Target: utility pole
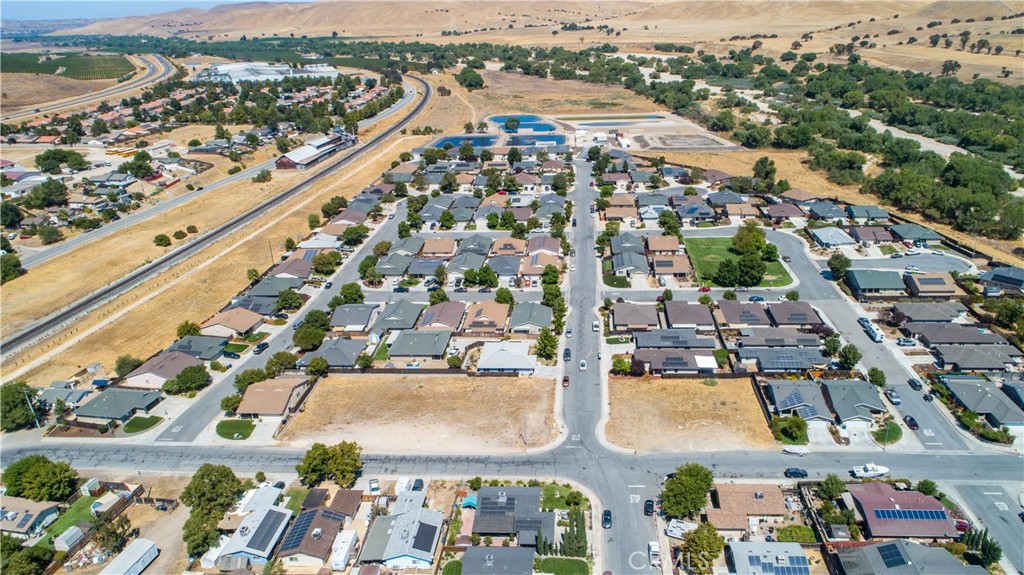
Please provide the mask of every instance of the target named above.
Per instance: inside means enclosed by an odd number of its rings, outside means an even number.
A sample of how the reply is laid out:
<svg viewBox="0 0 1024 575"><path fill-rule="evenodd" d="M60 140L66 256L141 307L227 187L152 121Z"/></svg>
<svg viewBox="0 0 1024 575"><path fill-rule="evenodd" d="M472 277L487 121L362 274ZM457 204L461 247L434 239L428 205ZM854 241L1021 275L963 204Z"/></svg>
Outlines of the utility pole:
<svg viewBox="0 0 1024 575"><path fill-rule="evenodd" d="M37 429L41 428L39 420L33 405L25 389L22 389L22 392L25 397L29 407L33 415Z"/></svg>

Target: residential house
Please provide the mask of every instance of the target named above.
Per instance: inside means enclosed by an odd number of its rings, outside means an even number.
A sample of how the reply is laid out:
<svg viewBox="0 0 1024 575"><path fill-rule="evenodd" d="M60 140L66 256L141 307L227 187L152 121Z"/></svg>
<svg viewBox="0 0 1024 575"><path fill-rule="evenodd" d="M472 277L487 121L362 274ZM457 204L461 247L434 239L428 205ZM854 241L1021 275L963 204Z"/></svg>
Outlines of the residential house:
<svg viewBox="0 0 1024 575"><path fill-rule="evenodd" d="M477 365L477 371L481 373L514 373L526 375L532 375L536 368L536 355L529 355L530 342L521 340L501 340L484 342Z"/></svg>
<svg viewBox="0 0 1024 575"><path fill-rule="evenodd" d="M323 568L331 559L333 544L341 529L345 516L332 510L321 507L302 511L284 534L278 554L287 572L305 571L313 574Z"/></svg>
<svg viewBox="0 0 1024 575"><path fill-rule="evenodd" d="M979 282L989 291L995 295L1004 292L1010 294L1020 294L1024 293L1024 268L1018 267L996 267L979 274Z"/></svg>
<svg viewBox="0 0 1024 575"><path fill-rule="evenodd" d="M459 302L448 301L429 306L423 312L419 319L416 329L421 330L443 330L458 331L461 326L463 317L466 310L466 304Z"/></svg>
<svg viewBox="0 0 1024 575"><path fill-rule="evenodd" d="M891 233L883 227L879 226L850 226L849 233L856 242L869 245L877 245L885 243L892 243L894 239Z"/></svg>
<svg viewBox="0 0 1024 575"><path fill-rule="evenodd" d="M912 490L898 491L889 483L880 481L867 483L848 485L847 489L854 500L859 515L864 518L865 535L874 538L955 539L960 537L954 520L940 501L934 497Z"/></svg>
<svg viewBox="0 0 1024 575"><path fill-rule="evenodd" d="M245 391L241 404L235 411L240 417L255 418L265 416L279 417L289 412L294 412L307 386L309 378L305 377L280 377L251 384Z"/></svg>
<svg viewBox="0 0 1024 575"><path fill-rule="evenodd" d="M771 318L773 323L776 327L792 327L806 329L825 324L824 323L810 304L806 302L800 301L791 302L787 301L768 304L767 308L768 314Z"/></svg>
<svg viewBox="0 0 1024 575"><path fill-rule="evenodd" d="M297 368L306 369L313 357L321 357L326 360L330 369L350 369L356 367L359 356L367 350L368 340L362 339L335 338L325 340L317 350L305 354L297 361Z"/></svg>
<svg viewBox="0 0 1024 575"><path fill-rule="evenodd" d="M176 377L184 368L203 365L202 361L190 355L176 351L157 354L126 376L123 382L125 386L134 388L161 389L166 382Z"/></svg>
<svg viewBox="0 0 1024 575"><path fill-rule="evenodd" d="M724 191L713 192L707 195L707 202L714 207L723 207L733 204L747 204L748 198L730 190L722 190Z"/></svg>
<svg viewBox="0 0 1024 575"><path fill-rule="evenodd" d="M527 241L509 237L502 237L494 240L491 246L489 255L492 257L497 256L525 256Z"/></svg>
<svg viewBox="0 0 1024 575"><path fill-rule="evenodd" d="M379 304L344 304L336 307L331 316L330 324L332 329L344 332L363 332L367 331L373 319L374 314L379 308Z"/></svg>
<svg viewBox="0 0 1024 575"><path fill-rule="evenodd" d="M846 207L845 211L848 219L853 220L859 224L863 224L881 221L886 221L890 218L887 211L877 206L869 206L851 205Z"/></svg>
<svg viewBox="0 0 1024 575"><path fill-rule="evenodd" d="M391 345L389 352L389 357L399 357L417 360L422 359L442 359L452 335L452 331L442 330L425 331L405 330L400 332Z"/></svg>
<svg viewBox="0 0 1024 575"><path fill-rule="evenodd" d="M512 278L519 275L522 266L523 258L516 256L495 256L487 260L487 265L501 278Z"/></svg>
<svg viewBox="0 0 1024 575"><path fill-rule="evenodd" d="M625 173L616 173L606 173L601 176L601 179L607 184L615 186L614 193L624 193L629 191L630 181L630 176Z"/></svg>
<svg viewBox="0 0 1024 575"><path fill-rule="evenodd" d="M134 390L119 388L108 388L98 393L75 409L76 418L83 421L107 425L114 421L123 423L138 413L148 413L162 398L161 392L154 390Z"/></svg>
<svg viewBox="0 0 1024 575"><path fill-rule="evenodd" d="M647 253L649 256L654 255L676 255L680 253L680 245L679 238L673 235L662 235L660 236L649 236L647 239Z"/></svg>
<svg viewBox="0 0 1024 575"><path fill-rule="evenodd" d="M636 208L636 197L632 195L613 195L606 200L609 202L609 207L620 208Z"/></svg>
<svg viewBox="0 0 1024 575"><path fill-rule="evenodd" d="M726 561L730 574L741 575L769 575L773 574L800 575L810 575L810 564L804 551L799 543L748 541L734 541L729 542L725 553Z"/></svg>
<svg viewBox="0 0 1024 575"><path fill-rule="evenodd" d="M722 536L739 540L767 535L769 527L779 528L786 523L789 512L781 487L776 484L744 484L716 483L710 495L711 504L705 508L706 521L713 524Z"/></svg>
<svg viewBox="0 0 1024 575"><path fill-rule="evenodd" d="M701 201L697 198L698 201L692 202L687 202L677 206L675 211L681 222L682 223L694 226L702 222L714 220L718 214L709 206Z"/></svg>
<svg viewBox="0 0 1024 575"><path fill-rule="evenodd" d="M359 555L359 562L365 564L381 563L390 570L415 569L429 569L433 563L436 547L439 543L445 516L442 512L426 508L426 493L422 491L402 491L386 515L378 515L370 526Z"/></svg>
<svg viewBox="0 0 1024 575"><path fill-rule="evenodd" d="M545 235L537 235L529 238L526 248L527 255L532 255L542 253L557 257L561 255L561 246L559 241L555 238Z"/></svg>
<svg viewBox="0 0 1024 575"><path fill-rule="evenodd" d="M943 547L934 547L921 544L904 539L894 539L878 543L837 548L835 554L838 565L844 575L987 575L988 571L983 566L966 564Z"/></svg>
<svg viewBox="0 0 1024 575"><path fill-rule="evenodd" d="M643 254L645 251L645 243L643 238L635 234L627 232L623 232L611 238L610 244L611 254L617 254L630 253Z"/></svg>
<svg viewBox="0 0 1024 575"><path fill-rule="evenodd" d="M648 331L634 331L632 334L637 350L644 349L716 349L716 338L697 335L696 330L689 328L676 328L674 329L652 329Z"/></svg>
<svg viewBox="0 0 1024 575"><path fill-rule="evenodd" d="M232 301L230 308L242 308L266 316L272 315L278 311L276 305L280 292L291 289L296 290L304 284L303 280L296 278L289 278L280 277L276 278L266 278L257 283L245 296Z"/></svg>
<svg viewBox="0 0 1024 575"><path fill-rule="evenodd" d="M781 203L777 204L765 205L760 206L760 210L765 217L778 221L804 217L804 212L796 205L789 203Z"/></svg>
<svg viewBox="0 0 1024 575"><path fill-rule="evenodd" d="M966 307L958 302L935 302L933 303L898 303L893 306L893 310L901 314L910 322L936 322L945 323L954 322L965 317L968 311Z"/></svg>
<svg viewBox="0 0 1024 575"><path fill-rule="evenodd" d="M45 528L55 521L59 513L58 503L47 501L34 501L29 499L7 495L3 495L0 499L0 530L5 536L9 536L19 540L26 540L43 534Z"/></svg>
<svg viewBox="0 0 1024 575"><path fill-rule="evenodd" d="M422 306L404 299L401 299L387 304L374 322L372 327L372 331L377 332L412 329L416 322L422 310Z"/></svg>
<svg viewBox="0 0 1024 575"><path fill-rule="evenodd" d="M687 255L683 254L676 254L672 255L655 255L649 256L652 273L656 276L668 276L676 278L682 281L688 281L692 278L693 271L691 263Z"/></svg>
<svg viewBox="0 0 1024 575"><path fill-rule="evenodd" d="M651 179L654 173L649 171L634 170L629 173L630 179L630 183L634 186L634 190L638 191L655 188L651 181Z"/></svg>
<svg viewBox="0 0 1024 575"><path fill-rule="evenodd" d="M818 228L809 229L810 234L817 244L825 248L834 248L846 246L852 246L856 244L855 240L846 232L840 228L836 227L822 227Z"/></svg>
<svg viewBox="0 0 1024 575"><path fill-rule="evenodd" d="M711 349L681 349L673 348L657 349L649 348L647 349L637 349L633 354L633 359L643 362L645 371L653 375L676 374L713 374L718 368L718 363Z"/></svg>
<svg viewBox="0 0 1024 575"><path fill-rule="evenodd" d="M951 274L944 272L935 272L933 273L923 273L905 274L903 278L907 289L914 297L945 299L952 298L963 294L962 290L958 288Z"/></svg>
<svg viewBox="0 0 1024 575"><path fill-rule="evenodd" d="M903 276L899 272L885 270L863 269L848 269L846 276L846 282L857 299L868 297L881 298L889 298L902 297L906 295L906 287Z"/></svg>
<svg viewBox="0 0 1024 575"><path fill-rule="evenodd" d="M742 220L756 218L760 215L760 211L758 207L752 205L747 203L740 203L738 204L726 204L721 208L725 215Z"/></svg>
<svg viewBox="0 0 1024 575"><path fill-rule="evenodd" d="M480 234L475 234L462 239L459 243L457 254L468 253L473 253L483 256L487 255L493 242L491 238Z"/></svg>
<svg viewBox="0 0 1024 575"><path fill-rule="evenodd" d="M817 335L803 333L794 328L783 328L752 327L739 329L739 347L802 347L817 348L822 343Z"/></svg>
<svg viewBox="0 0 1024 575"><path fill-rule="evenodd" d="M257 509L243 517L240 525L217 555L216 564L223 570L228 567L232 567L240 562L244 565L265 565L270 559L277 544L284 532L292 515L292 511L284 507L271 505Z"/></svg>
<svg viewBox="0 0 1024 575"><path fill-rule="evenodd" d="M612 258L612 270L615 276L631 277L635 274L642 276L648 275L649 267L648 261L642 254L635 252L623 252L625 253L615 254ZM668 267L669 262L664 262L662 267Z"/></svg>
<svg viewBox="0 0 1024 575"><path fill-rule="evenodd" d="M456 243L455 239L446 237L432 237L424 240L424 243L419 254L425 258L448 258L456 255Z"/></svg>
<svg viewBox="0 0 1024 575"><path fill-rule="evenodd" d="M219 358L227 344L227 339L223 337L213 336L186 336L174 342L167 350L169 352L178 351L204 361L208 361Z"/></svg>
<svg viewBox="0 0 1024 575"><path fill-rule="evenodd" d="M903 241L918 242L941 241L942 236L934 231L914 223L889 226L889 230L898 240Z"/></svg>
<svg viewBox="0 0 1024 575"><path fill-rule="evenodd" d="M483 267L485 263L485 256L472 252L462 252L452 258L447 267L447 272L450 279L464 276L469 269L477 270Z"/></svg>
<svg viewBox="0 0 1024 575"><path fill-rule="evenodd" d="M943 369L958 371L1007 371L1021 363L1022 355L1020 350L1010 345L936 345L932 350L937 359L936 364Z"/></svg>
<svg viewBox="0 0 1024 575"><path fill-rule="evenodd" d="M410 277L420 278L431 277L435 275L438 267L444 268L447 263L446 258L414 258L410 263L406 271L406 275Z"/></svg>
<svg viewBox="0 0 1024 575"><path fill-rule="evenodd" d="M394 243L388 251L388 255L395 254L407 257L418 256L425 244L425 239L420 236L411 236L407 238L400 239Z"/></svg>
<svg viewBox="0 0 1024 575"><path fill-rule="evenodd" d="M1024 426L1024 411L995 383L982 376L951 375L939 376L939 382L948 388L957 404L985 419L986 423L994 429L998 429L1005 426L1021 430Z"/></svg>
<svg viewBox="0 0 1024 575"><path fill-rule="evenodd" d="M718 309L715 315L719 328L739 328L755 326L770 326L771 322L763 306L752 302L740 302L733 300L719 300L716 305Z"/></svg>
<svg viewBox="0 0 1024 575"><path fill-rule="evenodd" d="M611 326L613 332L630 332L653 329L657 329L659 325L659 315L656 306L652 304L638 304L626 302L615 303L612 312Z"/></svg>
<svg viewBox="0 0 1024 575"><path fill-rule="evenodd" d="M782 199L790 203L806 203L818 201L825 199L828 196L800 189L791 189L779 195Z"/></svg>
<svg viewBox="0 0 1024 575"><path fill-rule="evenodd" d="M773 413L781 417L794 416L799 417L820 428L824 428L833 422L833 416L828 406L821 387L817 382L809 380L769 380L767 387L767 398L771 402Z"/></svg>
<svg viewBox="0 0 1024 575"><path fill-rule="evenodd" d="M562 262L560 258L549 254L545 252L538 252L527 257L523 260L522 275L528 277L538 277L542 275L544 271L548 266L552 266L561 272L562 266Z"/></svg>
<svg viewBox="0 0 1024 575"><path fill-rule="evenodd" d="M517 303L511 312L509 324L509 333L539 334L542 329L546 328L550 328L553 320L553 313L550 307L538 303L530 302L525 302L521 303Z"/></svg>
<svg viewBox="0 0 1024 575"><path fill-rule="evenodd" d="M1006 339L995 333L981 331L976 326L960 324L942 324L931 322L907 322L904 326L904 331L917 339L927 347L942 345L1008 345Z"/></svg>
<svg viewBox="0 0 1024 575"><path fill-rule="evenodd" d="M396 253L389 253L378 260L375 268L382 276L387 277L395 278L404 276L414 258L410 256L401 255Z"/></svg>
<svg viewBox="0 0 1024 575"><path fill-rule="evenodd" d="M830 201L818 201L804 204L803 207L811 217L817 220L828 222L838 220L844 220L846 216L846 212Z"/></svg>
<svg viewBox="0 0 1024 575"><path fill-rule="evenodd" d="M880 398L876 387L867 381L859 380L828 380L822 382L825 392L826 400L837 417L839 423L847 427L868 428L874 421L875 416L887 412Z"/></svg>
<svg viewBox="0 0 1024 575"><path fill-rule="evenodd" d="M555 541L555 513L541 511L541 487L486 486L480 489L477 499L477 506L473 524L473 532L481 536L505 537L515 532L517 547L535 547L537 542L537 534L540 533L544 540L550 543Z"/></svg>
<svg viewBox="0 0 1024 575"><path fill-rule="evenodd" d="M672 213L672 209L667 206L645 206L638 209L641 223L648 227L660 226L660 221L661 213L667 211Z"/></svg>
<svg viewBox="0 0 1024 575"><path fill-rule="evenodd" d="M535 550L529 547L468 547L462 557L462 575L533 575Z"/></svg>
<svg viewBox="0 0 1024 575"><path fill-rule="evenodd" d="M664 303L665 325L670 329L691 328L700 331L714 331L715 325L711 311L708 306L689 302L672 300Z"/></svg>
<svg viewBox="0 0 1024 575"><path fill-rule="evenodd" d="M505 332L509 313L509 304L500 304L494 301L484 301L471 304L467 310L464 330L472 332L484 332L498 334Z"/></svg>
<svg viewBox="0 0 1024 575"><path fill-rule="evenodd" d="M263 324L264 317L257 313L241 308L232 308L214 315L209 319L201 324L201 334L206 336L226 338L247 336Z"/></svg>
<svg viewBox="0 0 1024 575"><path fill-rule="evenodd" d="M765 348L743 347L738 350L737 355L742 368L747 371L758 371L766 373L802 373L813 368L819 369L825 367L829 362L828 358L824 357L818 349L804 348Z"/></svg>

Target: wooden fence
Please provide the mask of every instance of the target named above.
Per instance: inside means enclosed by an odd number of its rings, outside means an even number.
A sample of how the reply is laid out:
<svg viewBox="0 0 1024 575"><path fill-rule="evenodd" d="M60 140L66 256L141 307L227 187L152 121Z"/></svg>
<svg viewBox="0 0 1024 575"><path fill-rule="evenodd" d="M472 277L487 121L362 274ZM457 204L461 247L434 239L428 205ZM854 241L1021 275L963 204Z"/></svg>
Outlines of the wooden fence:
<svg viewBox="0 0 1024 575"><path fill-rule="evenodd" d="M111 514L111 518L115 518L122 514L128 507L136 502L144 490L143 485L138 485L131 493L128 497L124 497L118 500L107 512ZM66 553L65 558L71 558L91 542L94 535L94 529L90 526L78 541L70 547ZM63 567L64 563L54 561L43 570L43 575L51 575L55 573ZM112 483L104 485L116 486L125 484L117 484ZM81 493L76 490L76 493Z"/></svg>

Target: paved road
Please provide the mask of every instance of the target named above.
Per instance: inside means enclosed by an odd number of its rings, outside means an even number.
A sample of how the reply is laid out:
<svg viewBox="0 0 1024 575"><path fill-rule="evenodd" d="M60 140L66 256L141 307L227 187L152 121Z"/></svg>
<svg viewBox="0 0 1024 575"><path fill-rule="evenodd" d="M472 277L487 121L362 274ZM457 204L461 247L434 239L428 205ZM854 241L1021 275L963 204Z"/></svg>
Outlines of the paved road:
<svg viewBox="0 0 1024 575"><path fill-rule="evenodd" d="M9 122L17 120L26 119L46 113L58 112L65 109L90 103L114 98L121 94L164 80L171 76L175 71L173 64L162 55L139 55L147 68L146 72L139 76L123 83L78 97L50 103L39 104L34 108L12 113L2 117L2 122Z"/></svg>
<svg viewBox="0 0 1024 575"><path fill-rule="evenodd" d="M1017 492L1008 492L1002 485L954 484L954 487L961 497L961 501L969 508L980 521L982 528L988 529L990 535L1000 542L1005 557L1020 573L1024 573L1024 524L1018 514L1023 510L1017 496L1023 487L1019 480L1016 485ZM1009 541L1017 544L1007 545Z"/></svg>
<svg viewBox="0 0 1024 575"><path fill-rule="evenodd" d="M275 169L274 160L268 160L193 191L132 213L123 215L120 220L104 224L101 228L39 250L24 254L22 258L23 268L30 269L58 256L72 251L110 235L177 208L203 195L236 182L249 180L263 169ZM365 128L391 116L405 108L415 97L418 92L414 84L405 83L405 96L390 108L374 117L359 122L360 128Z"/></svg>

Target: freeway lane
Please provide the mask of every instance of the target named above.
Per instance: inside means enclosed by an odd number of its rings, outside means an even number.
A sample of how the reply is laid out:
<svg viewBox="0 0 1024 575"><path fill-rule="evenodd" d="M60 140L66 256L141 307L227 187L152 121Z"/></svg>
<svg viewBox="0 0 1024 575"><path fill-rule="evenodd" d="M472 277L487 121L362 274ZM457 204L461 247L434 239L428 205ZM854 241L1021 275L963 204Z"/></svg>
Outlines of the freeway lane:
<svg viewBox="0 0 1024 575"><path fill-rule="evenodd" d="M147 69L143 75L120 84L81 96L54 102L40 104L33 108L10 114L2 117L2 122L7 122L31 118L44 113L58 112L64 109L113 98L119 95L166 79L174 73L175 69L174 65L162 55L139 55Z"/></svg>
<svg viewBox="0 0 1024 575"><path fill-rule="evenodd" d="M353 152L335 162L322 171L309 177L286 190L192 241L177 248L153 262L141 267L127 276L56 313L37 321L24 330L1 343L7 354L62 326L68 321L104 302L165 271L178 262L183 260L258 217L268 210L305 191L314 182L333 173L357 160L391 136L398 132L424 109L432 97L432 89L425 81L412 77L407 78L420 84L424 91L424 97L401 121L384 132L355 148Z"/></svg>
<svg viewBox="0 0 1024 575"><path fill-rule="evenodd" d="M275 165L274 160L268 160L188 193L165 201L157 205L125 215L118 221L106 223L101 228L25 255L22 259L23 268L30 269L60 255L67 253L114 233L177 208L205 194L227 185L250 179L263 169L274 169ZM389 117L403 109L414 99L418 92L413 83L405 83L406 94L390 108L373 117L359 122L359 127L362 129Z"/></svg>

